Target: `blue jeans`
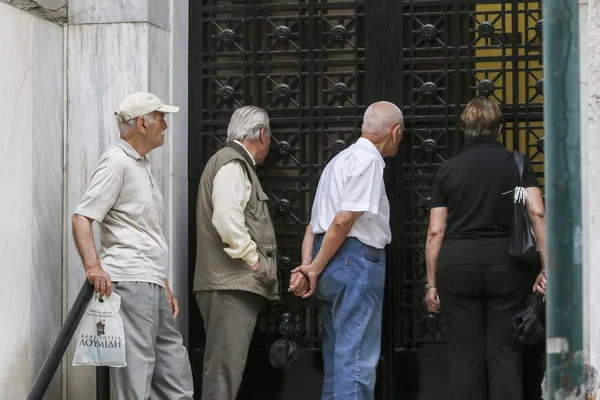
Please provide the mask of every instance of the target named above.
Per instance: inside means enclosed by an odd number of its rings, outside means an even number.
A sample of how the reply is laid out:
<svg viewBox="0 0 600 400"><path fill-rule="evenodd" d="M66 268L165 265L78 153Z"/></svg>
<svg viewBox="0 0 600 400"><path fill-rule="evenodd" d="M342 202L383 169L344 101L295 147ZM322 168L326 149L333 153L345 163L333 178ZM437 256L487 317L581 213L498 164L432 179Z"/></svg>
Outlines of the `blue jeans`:
<svg viewBox="0 0 600 400"><path fill-rule="evenodd" d="M347 238L320 277L316 294L318 310L322 320L323 334L324 383L322 393L322 400L373 400L376 377L376 369L380 356L382 312L385 278L385 251L365 245L355 238ZM316 235L313 249L313 258L321 247L323 235Z"/></svg>

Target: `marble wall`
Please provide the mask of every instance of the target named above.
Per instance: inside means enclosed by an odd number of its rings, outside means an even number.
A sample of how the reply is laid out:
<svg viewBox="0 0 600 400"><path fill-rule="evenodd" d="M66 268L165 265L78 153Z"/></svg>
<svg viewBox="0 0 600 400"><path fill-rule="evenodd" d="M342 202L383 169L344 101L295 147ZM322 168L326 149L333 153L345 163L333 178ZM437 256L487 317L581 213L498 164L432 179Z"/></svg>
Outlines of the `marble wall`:
<svg viewBox="0 0 600 400"><path fill-rule="evenodd" d="M42 19L45 19L52 22L61 24L66 22L67 12L67 0L0 0L0 3L7 3L19 9L30 13Z"/></svg>
<svg viewBox="0 0 600 400"><path fill-rule="evenodd" d="M65 219L68 220L77 206L101 155L118 139L118 131L113 112L124 97L129 93L146 89L148 43L149 29L148 24L85 24L83 25L69 25L68 30L68 117L67 127L69 148L68 157L68 214ZM80 258L72 238L71 224L68 224L69 233L67 290L68 294L68 307L72 305L84 281L85 277ZM82 393L89 393L95 384L94 367L73 367L67 363L68 398L80 398ZM74 348L73 343L67 354L67 360L72 360Z"/></svg>
<svg viewBox="0 0 600 400"><path fill-rule="evenodd" d="M0 295L0 318L4 327L0 343L0 399L25 399L35 377L54 341L62 324L62 225L63 73L63 28L5 4L0 4L0 32L2 55L7 62L0 63L0 77L11 77L0 81L0 125L2 129L0 145L0 185L3 189L0 199L0 274L4 283ZM47 399L61 398L60 371L48 393Z"/></svg>
<svg viewBox="0 0 600 400"><path fill-rule="evenodd" d="M181 313L177 321L181 334L187 335L187 256L188 252L187 189L187 47L188 40L187 23L187 1L169 0L69 0L68 53L68 171L68 216L73 213L102 153L108 149L118 137L118 133L113 112L124 97L133 91L151 91L167 103L180 106L180 112L167 118L168 127L165 145L149 154L149 158L165 199L165 232L170 248L169 277L173 291L180 301ZM94 368L67 366L68 398L80 398L81 393L87 393L86 399L94 396L89 390L95 383ZM71 305L85 279L80 259L72 239L69 226L68 265L68 301ZM72 358L73 350L71 346L66 359Z"/></svg>
<svg viewBox="0 0 600 400"><path fill-rule="evenodd" d="M171 0L69 0L69 6L68 21L72 24L85 24L92 23L96 24L115 23L138 22L147 22L157 26L168 31L170 26L170 14Z"/></svg>
<svg viewBox="0 0 600 400"><path fill-rule="evenodd" d="M51 10L57 10L67 5L67 0L36 0L35 3L40 7L45 8ZM18 7L34 7L33 2L26 0L12 0L12 3L14 5ZM10 3L11 0L0 0L0 3Z"/></svg>

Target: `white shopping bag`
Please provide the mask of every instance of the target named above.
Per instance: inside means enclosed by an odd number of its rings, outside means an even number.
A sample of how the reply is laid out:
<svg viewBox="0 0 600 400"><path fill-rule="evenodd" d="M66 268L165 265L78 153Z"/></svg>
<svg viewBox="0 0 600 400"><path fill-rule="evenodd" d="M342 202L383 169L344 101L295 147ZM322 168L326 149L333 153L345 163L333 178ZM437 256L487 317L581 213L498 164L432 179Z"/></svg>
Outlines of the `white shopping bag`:
<svg viewBox="0 0 600 400"><path fill-rule="evenodd" d="M99 294L94 294L80 323L76 338L77 345L73 361L73 366L84 365L122 367L126 366L125 340L123 323L119 313L121 299L118 294L113 293L109 298L100 298Z"/></svg>

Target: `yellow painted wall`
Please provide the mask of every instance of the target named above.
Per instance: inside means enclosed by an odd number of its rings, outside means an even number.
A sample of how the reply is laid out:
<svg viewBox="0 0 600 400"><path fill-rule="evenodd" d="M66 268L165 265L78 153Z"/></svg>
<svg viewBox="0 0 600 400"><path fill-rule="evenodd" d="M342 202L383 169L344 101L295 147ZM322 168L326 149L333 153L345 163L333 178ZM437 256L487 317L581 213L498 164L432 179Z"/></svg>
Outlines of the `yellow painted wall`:
<svg viewBox="0 0 600 400"><path fill-rule="evenodd" d="M475 43L475 57L499 57L498 61L484 61L476 63L477 79L493 79L501 75L495 82L496 89L495 93L509 106L517 102L521 105L535 105L543 103L543 96L537 94L535 88L536 80L543 77L541 63L537 61L518 61L518 94L513 92L513 65L511 60L513 55L512 47L500 46L498 42L493 39L481 39ZM482 21L494 22L495 34L512 33L513 16L517 14L519 31L521 37L518 56L533 55L541 55L541 41L535 30L536 21L541 19L541 1L518 3L518 11L514 12L512 3L498 4L477 4L474 16L477 20L473 26L477 27ZM537 137L544 137L543 122L529 122L521 121L519 128L519 147L522 152L526 147L528 135L530 145L537 142ZM534 169L539 172L543 171L543 153L536 154L537 150L533 147L527 149L528 156L533 159ZM509 149L513 149L513 132L515 128L511 121L507 122L505 143ZM479 37L479 33L475 33L475 38ZM497 73L493 70L505 70ZM534 48L537 43L539 49ZM526 69L533 70L529 73Z"/></svg>

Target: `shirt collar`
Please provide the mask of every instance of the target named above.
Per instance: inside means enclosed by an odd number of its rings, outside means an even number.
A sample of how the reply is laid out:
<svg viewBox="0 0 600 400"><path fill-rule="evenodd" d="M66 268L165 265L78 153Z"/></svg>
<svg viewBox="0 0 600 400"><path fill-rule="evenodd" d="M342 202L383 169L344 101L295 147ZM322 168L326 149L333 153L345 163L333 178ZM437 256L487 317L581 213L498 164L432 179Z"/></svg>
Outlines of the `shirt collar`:
<svg viewBox="0 0 600 400"><path fill-rule="evenodd" d="M115 144L115 145L121 148L128 156L137 161L143 158L137 152L131 145L124 140L119 138Z"/></svg>
<svg viewBox="0 0 600 400"><path fill-rule="evenodd" d="M356 144L367 149L372 153L375 155L376 154L381 161L384 162L384 160L380 152L379 151L371 141L363 137L362 137L357 140Z"/></svg>
<svg viewBox="0 0 600 400"><path fill-rule="evenodd" d="M505 148L503 144L494 138L484 137L480 137L470 141L466 142L463 148L465 151L473 148L490 147L500 147Z"/></svg>
<svg viewBox="0 0 600 400"><path fill-rule="evenodd" d="M241 142L237 140L233 140L233 142L234 142L241 146L246 152L249 156L252 161L253 165L256 165L256 161L254 159L252 155L248 150Z"/></svg>

